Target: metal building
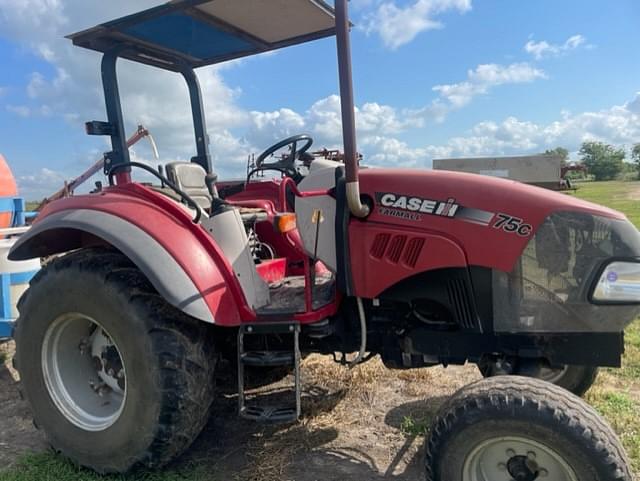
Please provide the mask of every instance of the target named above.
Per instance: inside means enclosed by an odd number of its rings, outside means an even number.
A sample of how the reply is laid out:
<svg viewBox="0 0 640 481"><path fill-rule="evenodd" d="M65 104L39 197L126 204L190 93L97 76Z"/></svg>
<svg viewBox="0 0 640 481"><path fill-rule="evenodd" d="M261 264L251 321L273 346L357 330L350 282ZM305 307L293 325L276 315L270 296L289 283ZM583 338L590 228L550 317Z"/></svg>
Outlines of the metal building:
<svg viewBox="0 0 640 481"><path fill-rule="evenodd" d="M562 157L557 155L538 154L524 156L461 158L433 159L433 166L434 170L444 170L473 173L516 180L524 183L536 185L556 190L562 188L562 182L561 169Z"/></svg>

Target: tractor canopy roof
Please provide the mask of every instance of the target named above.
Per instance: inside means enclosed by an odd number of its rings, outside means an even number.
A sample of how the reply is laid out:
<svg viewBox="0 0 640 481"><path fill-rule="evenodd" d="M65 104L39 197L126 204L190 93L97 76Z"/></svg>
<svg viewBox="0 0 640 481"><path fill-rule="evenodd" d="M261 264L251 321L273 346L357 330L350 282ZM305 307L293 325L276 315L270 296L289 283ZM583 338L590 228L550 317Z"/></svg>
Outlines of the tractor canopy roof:
<svg viewBox="0 0 640 481"><path fill-rule="evenodd" d="M194 68L218 63L334 35L335 31L334 10L322 0L174 0L169 3L112 21L69 36L75 45L105 53L117 48L119 57L169 70L178 71L185 67Z"/></svg>

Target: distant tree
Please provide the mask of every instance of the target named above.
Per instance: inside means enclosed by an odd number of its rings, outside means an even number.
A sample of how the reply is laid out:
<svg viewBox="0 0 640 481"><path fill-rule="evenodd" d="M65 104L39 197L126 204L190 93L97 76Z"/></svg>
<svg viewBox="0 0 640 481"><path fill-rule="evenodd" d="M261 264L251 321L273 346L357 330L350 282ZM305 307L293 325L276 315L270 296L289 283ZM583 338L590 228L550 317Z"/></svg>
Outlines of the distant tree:
<svg viewBox="0 0 640 481"><path fill-rule="evenodd" d="M636 143L632 148L631 154L632 158L633 161L638 172L638 177L640 180L640 143Z"/></svg>
<svg viewBox="0 0 640 481"><path fill-rule="evenodd" d="M548 149L544 152L546 156L547 155L556 155L560 156L562 160L561 161L562 166L566 166L569 156L569 151L566 149L562 147L557 147L553 149Z"/></svg>
<svg viewBox="0 0 640 481"><path fill-rule="evenodd" d="M582 144L579 153L581 157L581 162L587 167L589 174L593 175L596 181L609 180L614 179L624 168L625 151L608 144L601 142L589 141Z"/></svg>

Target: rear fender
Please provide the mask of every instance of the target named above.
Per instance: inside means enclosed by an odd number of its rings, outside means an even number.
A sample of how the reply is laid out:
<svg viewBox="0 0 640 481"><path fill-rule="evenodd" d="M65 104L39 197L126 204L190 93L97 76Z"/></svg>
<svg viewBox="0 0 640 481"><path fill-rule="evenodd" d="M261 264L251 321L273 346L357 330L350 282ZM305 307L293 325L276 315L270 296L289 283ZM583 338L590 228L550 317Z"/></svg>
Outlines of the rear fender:
<svg viewBox="0 0 640 481"><path fill-rule="evenodd" d="M100 194L79 196L53 202L41 213L31 229L15 244L8 257L13 260L41 257L99 244L107 244L116 248L129 258L146 276L160 294L171 304L195 318L222 326L237 326L244 320L253 320L256 314L249 308L231 267L214 241L200 226L192 222L190 214L173 201L140 185L128 184L121 187L111 188Z"/></svg>

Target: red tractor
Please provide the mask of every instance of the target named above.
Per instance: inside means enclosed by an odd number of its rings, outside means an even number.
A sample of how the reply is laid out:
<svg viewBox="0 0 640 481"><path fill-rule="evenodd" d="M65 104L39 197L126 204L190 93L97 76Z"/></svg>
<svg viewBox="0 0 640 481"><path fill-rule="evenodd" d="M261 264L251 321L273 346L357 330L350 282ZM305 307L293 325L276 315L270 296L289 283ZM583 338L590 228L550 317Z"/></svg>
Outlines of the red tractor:
<svg viewBox="0 0 640 481"><path fill-rule="evenodd" d="M618 366L623 352L623 330L640 312L640 234L620 212L512 181L454 172L358 167L346 0L335 0L335 10L320 0L288 0L275 6L267 0L176 0L70 36L74 44L103 53L102 76L108 121L87 123L87 133L110 136L112 148L103 159L109 185L92 193L56 200L46 206L29 232L18 241L9 256L14 260L52 256L20 301L16 332L17 366L36 421L59 453L100 472L125 472L138 467L161 467L187 448L206 422L214 394L214 372L224 358L238 376L239 415L249 419L293 423L301 414L300 358L306 353L334 354L337 361L352 366L378 355L389 368L402 369L475 362L487 379L466 387L447 402L435 420L426 443L426 479L444 481L631 480L627 459L613 432L590 407L567 390L582 394L595 379L597 366ZM311 155L312 137L298 134L265 150L243 181L219 182L212 168L200 90L194 68L334 35L337 39L344 147L343 163L334 156ZM161 171L129 160L115 69L119 57L181 74L189 87L197 152L190 162L171 162ZM295 399L290 405L267 406L244 396L245 368L270 369L285 365L293 371ZM141 169L158 178L157 184L132 182L131 169ZM256 174L274 170L273 178Z"/></svg>

